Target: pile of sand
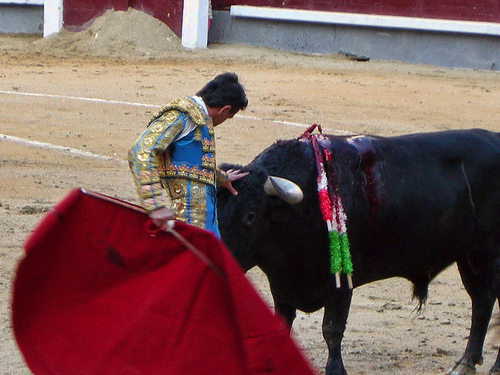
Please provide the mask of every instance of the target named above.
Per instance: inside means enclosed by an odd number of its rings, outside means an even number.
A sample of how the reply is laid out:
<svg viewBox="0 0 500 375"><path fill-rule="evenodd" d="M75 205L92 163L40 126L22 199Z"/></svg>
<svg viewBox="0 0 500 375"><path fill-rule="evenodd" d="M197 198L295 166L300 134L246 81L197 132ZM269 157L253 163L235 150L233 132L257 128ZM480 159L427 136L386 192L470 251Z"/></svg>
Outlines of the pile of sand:
<svg viewBox="0 0 500 375"><path fill-rule="evenodd" d="M180 39L174 34L168 26L159 20L143 12L130 8L126 12L109 10L99 17L87 28L79 32L71 32L63 30L59 33L37 41L36 46L41 52L57 54L70 54L77 53L92 56L143 58L150 58L165 57L174 52L179 52L183 50Z"/></svg>

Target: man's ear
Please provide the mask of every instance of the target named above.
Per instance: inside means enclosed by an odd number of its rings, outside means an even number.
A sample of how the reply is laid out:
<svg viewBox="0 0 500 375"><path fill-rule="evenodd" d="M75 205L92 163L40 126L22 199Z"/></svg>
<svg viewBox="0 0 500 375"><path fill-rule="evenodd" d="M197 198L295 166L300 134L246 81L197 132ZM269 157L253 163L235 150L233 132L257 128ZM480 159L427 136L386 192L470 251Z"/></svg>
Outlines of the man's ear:
<svg viewBox="0 0 500 375"><path fill-rule="evenodd" d="M232 109L231 105L226 105L224 106L219 109L219 113L217 114L230 113L231 109Z"/></svg>

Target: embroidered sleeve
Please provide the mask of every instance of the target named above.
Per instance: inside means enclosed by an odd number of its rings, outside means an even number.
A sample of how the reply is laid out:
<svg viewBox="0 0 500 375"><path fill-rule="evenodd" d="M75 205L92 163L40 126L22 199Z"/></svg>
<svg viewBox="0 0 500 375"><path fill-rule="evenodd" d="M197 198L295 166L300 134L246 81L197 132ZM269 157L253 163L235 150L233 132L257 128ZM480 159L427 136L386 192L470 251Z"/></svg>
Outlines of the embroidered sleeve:
<svg viewBox="0 0 500 375"><path fill-rule="evenodd" d="M148 212L167 206L159 174L159 168L163 160L163 153L183 130L183 119L181 115L178 111L173 110L164 113L157 119L151 123L143 134L138 139L135 144L130 150L128 154L129 165L141 205Z"/></svg>
<svg viewBox="0 0 500 375"><path fill-rule="evenodd" d="M216 170L216 186L219 187L224 186L228 179L227 174L226 172L218 168Z"/></svg>

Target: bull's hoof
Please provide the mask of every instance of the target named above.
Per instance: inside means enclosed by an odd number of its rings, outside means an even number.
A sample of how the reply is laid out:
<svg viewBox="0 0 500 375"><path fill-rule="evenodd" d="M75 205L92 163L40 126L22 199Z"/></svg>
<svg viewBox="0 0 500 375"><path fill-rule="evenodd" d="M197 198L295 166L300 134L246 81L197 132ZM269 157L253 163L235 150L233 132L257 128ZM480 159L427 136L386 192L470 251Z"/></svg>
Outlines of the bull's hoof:
<svg viewBox="0 0 500 375"><path fill-rule="evenodd" d="M476 369L474 365L470 363L467 363L457 362L454 367L451 368L447 373L447 375L473 375L476 373Z"/></svg>

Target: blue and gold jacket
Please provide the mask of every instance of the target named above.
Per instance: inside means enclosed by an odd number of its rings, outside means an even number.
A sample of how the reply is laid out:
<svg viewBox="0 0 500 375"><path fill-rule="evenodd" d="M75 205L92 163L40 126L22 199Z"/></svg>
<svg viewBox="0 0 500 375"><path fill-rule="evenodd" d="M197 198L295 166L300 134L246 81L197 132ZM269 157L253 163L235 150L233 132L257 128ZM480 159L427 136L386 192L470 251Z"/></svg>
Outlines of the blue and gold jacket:
<svg viewBox="0 0 500 375"><path fill-rule="evenodd" d="M173 100L160 109L152 118L146 130L138 139L127 155L134 182L142 206L149 212L166 206L161 180L168 178L185 178L215 186L217 180L224 182L223 174L216 173L214 128L212 120L205 111L193 98L187 97ZM195 126L194 129L178 140L179 136L183 131L189 118Z"/></svg>

